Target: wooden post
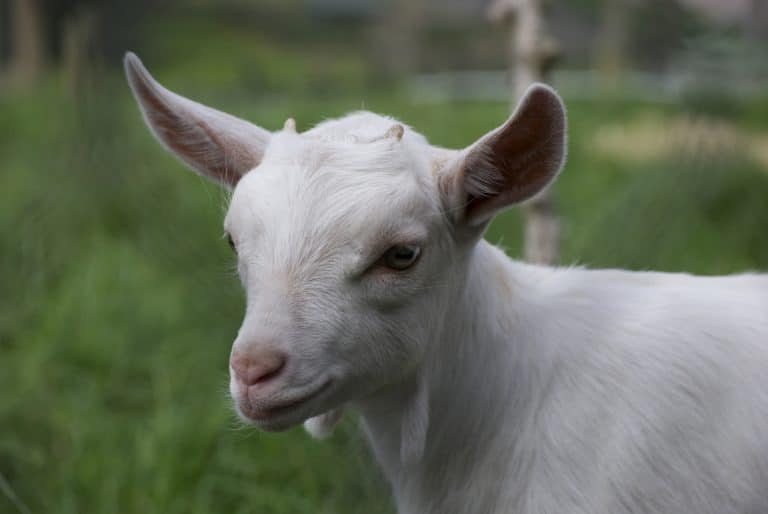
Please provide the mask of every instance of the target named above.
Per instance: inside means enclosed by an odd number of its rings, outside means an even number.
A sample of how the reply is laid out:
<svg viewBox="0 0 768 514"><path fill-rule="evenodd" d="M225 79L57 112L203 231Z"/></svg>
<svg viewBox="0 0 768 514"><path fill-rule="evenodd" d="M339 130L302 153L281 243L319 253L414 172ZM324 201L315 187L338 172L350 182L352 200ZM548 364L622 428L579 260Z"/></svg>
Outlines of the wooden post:
<svg viewBox="0 0 768 514"><path fill-rule="evenodd" d="M84 6L72 13L65 21L62 36L62 57L64 74L66 79L66 86L71 96L76 99L83 96L85 87L88 83L90 78L90 60L92 56L92 48L95 29L96 14L91 8Z"/></svg>
<svg viewBox="0 0 768 514"><path fill-rule="evenodd" d="M601 20L595 42L594 59L594 66L603 91L615 94L619 89L625 69L626 52L629 41L629 33L632 8L639 2L635 0L602 0L602 9Z"/></svg>
<svg viewBox="0 0 768 514"><path fill-rule="evenodd" d="M39 0L12 0L10 12L11 49L9 68L11 80L18 84L24 85L36 82L43 70L45 63L45 48L43 36L42 13Z"/></svg>
<svg viewBox="0 0 768 514"><path fill-rule="evenodd" d="M756 41L763 41L768 39L768 4L763 0L751 0L750 13L748 17L746 31Z"/></svg>
<svg viewBox="0 0 768 514"><path fill-rule="evenodd" d="M542 0L496 0L489 9L489 16L492 21L508 24L510 31L510 66L514 79L514 91L511 104L515 106L531 83L545 81L559 53L556 43L546 31L545 23L542 13ZM560 225L551 191L547 190L524 205L523 209L525 221L524 254L527 261L542 264L554 265L559 261Z"/></svg>
<svg viewBox="0 0 768 514"><path fill-rule="evenodd" d="M424 21L425 11L424 0L392 0L386 3L387 7L373 33L377 52L377 59L385 74L401 77L411 74L418 68L421 50L420 34Z"/></svg>

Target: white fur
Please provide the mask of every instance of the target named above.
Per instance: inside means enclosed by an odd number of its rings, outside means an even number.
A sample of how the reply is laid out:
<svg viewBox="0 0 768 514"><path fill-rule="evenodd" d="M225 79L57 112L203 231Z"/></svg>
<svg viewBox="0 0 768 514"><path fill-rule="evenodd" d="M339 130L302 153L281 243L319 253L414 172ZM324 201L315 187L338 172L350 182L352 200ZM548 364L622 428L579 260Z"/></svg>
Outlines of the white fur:
<svg viewBox="0 0 768 514"><path fill-rule="evenodd" d="M245 317L233 347L240 352L275 346L289 355L282 373L246 396L232 380L231 391L243 419L268 430L281 430L309 419L308 429L326 435L346 404L358 411L376 457L392 485L400 513L591 513L655 513L754 514L768 512L768 275L698 278L690 275L539 267L516 262L480 239L483 227L461 217L467 184L504 183L487 179L488 159L480 177L466 167L466 153L433 148L411 129L393 129L395 120L364 112L320 124L302 135L288 129L271 135L259 167L243 175L235 187L224 226L237 244L239 271L248 296ZM422 258L410 271L398 273L370 269L377 257L398 241L421 246ZM253 420L241 406L257 410L309 396L309 400L269 419ZM558 156L549 172L555 175L562 159Z"/></svg>

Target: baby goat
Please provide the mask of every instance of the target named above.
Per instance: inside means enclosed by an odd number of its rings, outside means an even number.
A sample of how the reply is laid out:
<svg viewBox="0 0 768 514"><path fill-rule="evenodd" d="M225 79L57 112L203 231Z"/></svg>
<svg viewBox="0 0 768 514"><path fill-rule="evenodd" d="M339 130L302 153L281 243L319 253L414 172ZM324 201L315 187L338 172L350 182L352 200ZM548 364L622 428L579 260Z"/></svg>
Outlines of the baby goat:
<svg viewBox="0 0 768 514"><path fill-rule="evenodd" d="M702 278L688 275L539 267L514 261L481 239L485 227L497 211L535 196L555 178L564 163L566 125L563 104L553 89L532 85L509 120L462 151L431 147L424 137L392 119L361 111L298 134L292 119L274 133L176 95L155 82L133 53L124 59L128 80L146 121L161 143L190 167L234 192L223 225L238 256L238 270L247 294L247 308L230 359L230 390L241 419L267 430L283 430L302 422L315 436L329 432L345 405L358 411L376 457L392 485L400 513L575 513L768 514L768 275Z"/></svg>

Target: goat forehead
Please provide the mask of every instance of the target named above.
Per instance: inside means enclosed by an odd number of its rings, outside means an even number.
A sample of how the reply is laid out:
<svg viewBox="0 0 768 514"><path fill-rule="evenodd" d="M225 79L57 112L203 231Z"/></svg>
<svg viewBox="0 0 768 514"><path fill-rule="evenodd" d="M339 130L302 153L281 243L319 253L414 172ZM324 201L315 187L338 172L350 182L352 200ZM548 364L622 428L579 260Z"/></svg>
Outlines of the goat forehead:
<svg viewBox="0 0 768 514"><path fill-rule="evenodd" d="M404 151L391 143L374 144L326 143L291 141L291 137L279 139L260 167L245 176L235 190L225 225L242 238L257 237L269 248L269 254L279 261L305 262L326 260L340 247L367 246L378 237L384 238L402 226L434 216L437 208L433 193L424 182Z"/></svg>
<svg viewBox="0 0 768 514"><path fill-rule="evenodd" d="M252 175L244 178L233 195L226 223L245 230L256 228L263 230L279 226L284 230L301 231L308 236L318 232L359 231L366 226L396 223L401 219L426 215L433 206L428 193L421 188L417 180L407 174L393 176L385 172L347 173L342 171L308 175L294 169L255 170Z"/></svg>

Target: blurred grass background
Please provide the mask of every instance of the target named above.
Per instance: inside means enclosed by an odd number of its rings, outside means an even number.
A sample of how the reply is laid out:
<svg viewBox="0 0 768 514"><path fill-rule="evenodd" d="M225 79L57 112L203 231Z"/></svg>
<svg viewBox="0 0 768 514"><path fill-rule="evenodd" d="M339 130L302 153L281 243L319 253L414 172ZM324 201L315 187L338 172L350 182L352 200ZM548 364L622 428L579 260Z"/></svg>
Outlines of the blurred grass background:
<svg viewBox="0 0 768 514"><path fill-rule="evenodd" d="M5 68L0 90L0 512L69 513L392 513L387 487L376 470L352 415L328 442L311 441L300 429L274 436L238 426L226 396L228 354L244 305L221 226L227 196L186 170L152 140L131 99L119 65L123 50L136 50L159 80L171 89L274 130L293 115L301 128L361 107L399 117L440 146L463 147L504 120L511 108L503 95L473 95L473 83L447 95L433 72L505 69L505 32L484 20L482 2L467 2L474 10L424 17L408 35L397 17L404 2L190 2L142 0L138 2L38 2L43 24L41 62L25 72L14 59L14 5L3 5L0 55ZM710 15L668 2L628 2L635 25L628 27L625 74L640 70L660 78L640 93L630 76L603 88L561 85L569 111L569 161L554 191L564 228L561 263L716 274L768 269L768 98L764 81L751 89L737 88L741 76L696 75L686 88L664 94L662 79L714 48L727 51L721 63L767 55L763 28L713 21ZM584 0L554 3L553 32L566 43L561 69L600 75L589 55L605 3ZM513 210L496 219L486 237L520 256L521 218ZM666 16L652 27L641 25L662 7ZM417 58L403 54L403 41L417 44ZM661 45L667 53L651 58Z"/></svg>

